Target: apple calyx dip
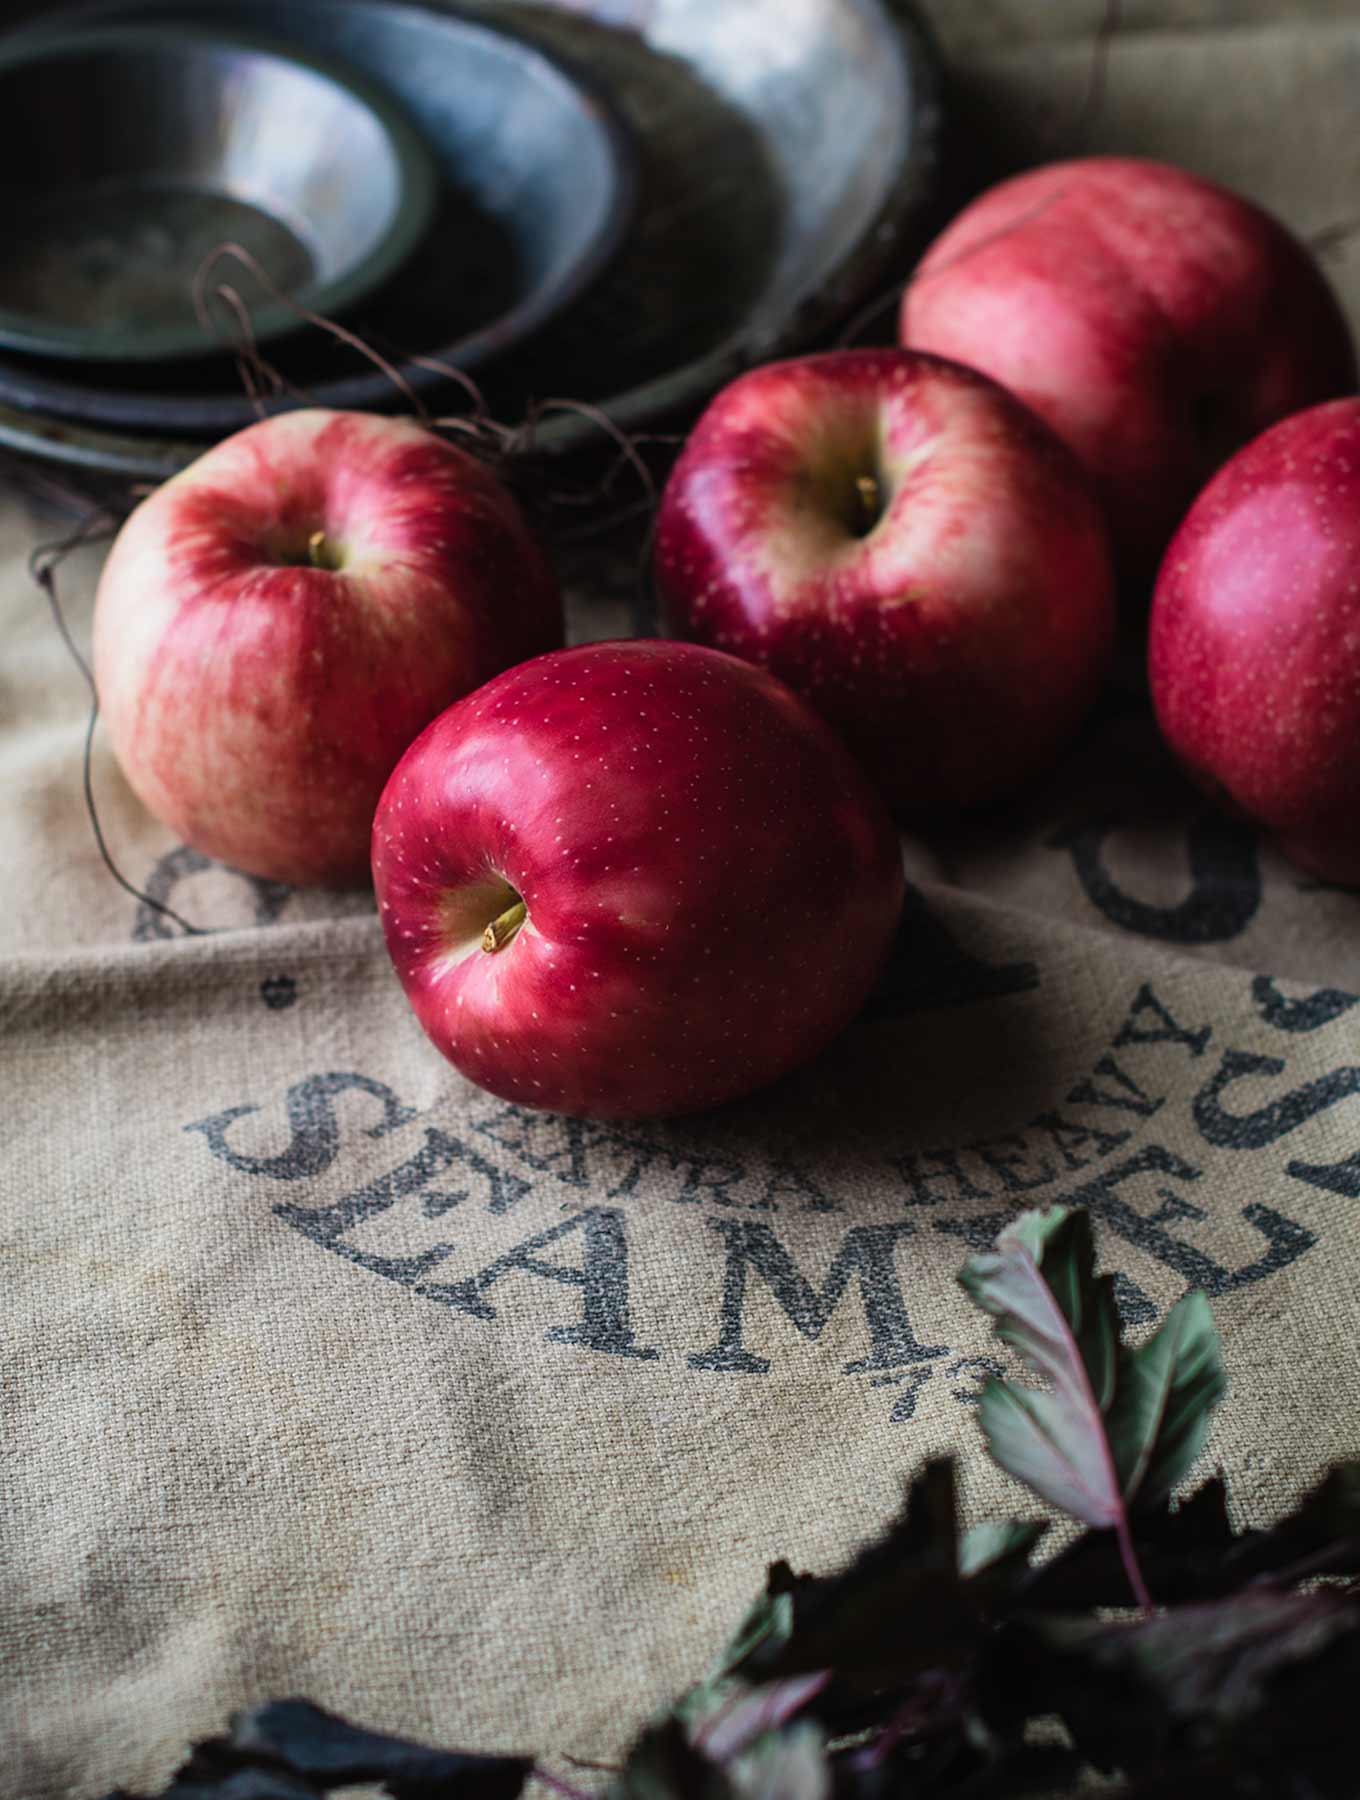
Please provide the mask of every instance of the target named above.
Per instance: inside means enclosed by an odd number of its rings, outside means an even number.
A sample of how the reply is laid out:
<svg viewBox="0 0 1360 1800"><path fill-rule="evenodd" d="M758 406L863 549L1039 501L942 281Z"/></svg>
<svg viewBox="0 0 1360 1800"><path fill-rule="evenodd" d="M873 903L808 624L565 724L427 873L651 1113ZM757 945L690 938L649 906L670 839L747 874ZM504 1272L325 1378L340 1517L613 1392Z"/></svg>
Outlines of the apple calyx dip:
<svg viewBox="0 0 1360 1800"><path fill-rule="evenodd" d="M373 874L384 935L395 970L429 1038L465 1077L514 1104L589 1118L652 1118L705 1110L766 1084L818 1053L857 1013L893 943L905 893L900 844L885 808L846 749L805 701L754 665L712 649L667 639L594 642L522 662L448 708L414 741L391 774L373 821ZM735 893L760 933L730 929ZM759 854L752 855L751 819L761 821Z"/></svg>

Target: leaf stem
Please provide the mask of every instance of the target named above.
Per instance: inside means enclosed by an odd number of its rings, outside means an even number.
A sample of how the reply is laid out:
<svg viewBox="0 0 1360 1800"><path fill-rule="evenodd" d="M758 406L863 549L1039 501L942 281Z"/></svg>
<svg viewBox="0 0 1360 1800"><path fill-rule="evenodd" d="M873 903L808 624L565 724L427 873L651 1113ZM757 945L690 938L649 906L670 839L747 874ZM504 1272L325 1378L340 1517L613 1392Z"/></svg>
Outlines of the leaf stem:
<svg viewBox="0 0 1360 1800"><path fill-rule="evenodd" d="M1121 1509L1115 1528L1122 1565L1138 1606L1145 1612L1153 1611L1153 1602L1142 1573L1134 1547L1127 1514Z"/></svg>
<svg viewBox="0 0 1360 1800"><path fill-rule="evenodd" d="M593 1800L585 1792L551 1773L538 1764L534 1764L531 1776L564 1798L562 1800Z"/></svg>
<svg viewBox="0 0 1360 1800"><path fill-rule="evenodd" d="M881 1766L905 1737L919 1735L932 1728L937 1732L958 1719L963 1685L957 1676L947 1672L928 1671L922 1678L917 1688L890 1718L876 1738L856 1754L854 1762L857 1771L872 1771Z"/></svg>
<svg viewBox="0 0 1360 1800"><path fill-rule="evenodd" d="M742 1699L742 1690L734 1685L723 1698L710 1716L701 1722L692 1735L692 1743L694 1748L706 1753L709 1741L715 1731L732 1712Z"/></svg>

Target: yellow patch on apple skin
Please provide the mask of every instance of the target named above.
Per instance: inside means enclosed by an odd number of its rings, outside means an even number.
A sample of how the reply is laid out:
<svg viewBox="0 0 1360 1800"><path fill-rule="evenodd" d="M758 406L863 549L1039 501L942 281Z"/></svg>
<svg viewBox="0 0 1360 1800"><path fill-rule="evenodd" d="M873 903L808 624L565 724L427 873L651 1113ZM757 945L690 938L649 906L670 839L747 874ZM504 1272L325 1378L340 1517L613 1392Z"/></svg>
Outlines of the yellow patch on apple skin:
<svg viewBox="0 0 1360 1800"><path fill-rule="evenodd" d="M929 407L917 403L915 383L908 393L892 382L884 389L835 392L829 383L820 380L736 391L724 430L758 434L768 478L764 493L752 498L752 472L738 465L722 472L720 492L712 492L738 542L740 559L763 590L773 619L825 608L827 587L852 574L857 588L875 589L884 604L902 604L922 596L901 567L904 535L903 494L938 454L938 427ZM870 494L882 510L868 530L856 529Z"/></svg>
<svg viewBox="0 0 1360 1800"><path fill-rule="evenodd" d="M481 953L482 940L487 926L510 906L517 897L514 888L501 878L491 877L485 881L449 888L440 896L437 906L439 925L432 960L443 966L454 966L475 952Z"/></svg>

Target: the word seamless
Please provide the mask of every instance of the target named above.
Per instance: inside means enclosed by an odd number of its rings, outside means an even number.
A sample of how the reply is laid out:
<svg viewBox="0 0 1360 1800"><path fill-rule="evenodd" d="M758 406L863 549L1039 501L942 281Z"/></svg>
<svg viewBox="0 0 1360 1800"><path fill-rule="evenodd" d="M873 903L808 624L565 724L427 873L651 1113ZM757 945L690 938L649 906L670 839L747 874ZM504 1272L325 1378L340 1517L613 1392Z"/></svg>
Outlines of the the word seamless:
<svg viewBox="0 0 1360 1800"><path fill-rule="evenodd" d="M931 1295L966 1248L986 1248L1018 1209L1051 1199L1088 1207L1103 1230L1105 1258L1118 1260L1116 1239L1216 1298L1274 1277L1316 1247L1321 1228L1251 1196L1253 1185L1279 1199L1281 1179L1343 1198L1360 1197L1360 1152L1322 1163L1287 1154L1290 1136L1360 1091L1360 1066L1340 1066L1307 1081L1290 1080L1287 1051L1300 1035L1321 1030L1358 1003L1335 989L1290 999L1264 976L1250 990L1256 1015L1285 1055L1218 1045L1213 1024L1179 1020L1149 983L1139 986L1112 1041L1064 1095L1014 1132L968 1144L906 1149L885 1142L862 1153L852 1191L837 1191L836 1165L812 1153L772 1155L769 1135L680 1122L645 1128L562 1119L483 1099L419 1112L385 1082L359 1070L322 1071L297 1080L269 1106L241 1102L185 1126L217 1160L269 1193L276 1219L323 1250L482 1326L494 1324L512 1284L533 1283L539 1332L550 1343L639 1364L680 1356L697 1377L760 1377L829 1328L852 1325L861 1345L841 1371L896 1390L893 1419L910 1419L925 1381L937 1374L960 1402L973 1402L993 1360L930 1341ZM658 1270L685 1269L665 1303L688 1337L653 1343L636 1322L639 1280L653 1280ZM646 1258L647 1236L685 1207L700 1231L696 1258ZM1160 1310L1129 1273L1115 1277L1121 1308L1137 1324ZM318 1199L348 1167L364 1176L332 1198Z"/></svg>

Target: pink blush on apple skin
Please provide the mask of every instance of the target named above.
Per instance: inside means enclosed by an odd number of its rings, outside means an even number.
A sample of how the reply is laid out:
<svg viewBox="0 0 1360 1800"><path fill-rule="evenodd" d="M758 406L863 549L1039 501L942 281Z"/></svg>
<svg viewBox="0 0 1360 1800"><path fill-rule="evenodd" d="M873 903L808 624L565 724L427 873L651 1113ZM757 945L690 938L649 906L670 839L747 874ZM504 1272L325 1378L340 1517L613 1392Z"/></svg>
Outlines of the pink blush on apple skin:
<svg viewBox="0 0 1360 1800"><path fill-rule="evenodd" d="M391 777L374 820L373 870L390 956L426 1033L465 1075L502 1097L549 1110L599 1117L654 1117L714 1105L772 1080L819 1049L859 1008L885 956L902 902L901 856L890 822L845 751L807 708L763 672L715 652L657 640L588 646L523 663L448 710L419 737ZM519 899L526 915L499 949L485 950L479 933Z"/></svg>
<svg viewBox="0 0 1360 1800"><path fill-rule="evenodd" d="M1199 488L1235 449L1290 412L1354 390L1357 370L1345 317L1308 252L1276 220L1234 193L1182 169L1138 158L1086 158L1050 164L1002 182L966 207L929 248L903 298L900 341L975 366L1007 386L1046 420L1080 457L1097 485L1130 586L1150 578L1166 543Z"/></svg>
<svg viewBox="0 0 1360 1800"><path fill-rule="evenodd" d="M367 878L371 819L383 782L412 738L444 706L500 669L562 642L561 604L553 578L515 503L482 464L408 421L310 410L272 417L213 448L141 504L119 534L101 576L95 611L95 669L102 710L119 763L142 802L190 845L253 874L295 882L355 883Z"/></svg>
<svg viewBox="0 0 1360 1800"><path fill-rule="evenodd" d="M1110 555L1098 508L1072 456L1034 416L987 378L936 358L900 351L836 352L772 365L740 378L714 401L694 431L668 483L659 516L654 569L669 623L679 635L761 662L807 698L842 734L898 815L910 821L994 802L1043 768L1076 725L1097 691L1111 648L1114 618Z"/></svg>
<svg viewBox="0 0 1360 1800"><path fill-rule="evenodd" d="M1199 782L1278 837L1287 855L1326 880L1360 885L1360 399L1311 408L1273 427L1231 460L1204 490L1171 543L1159 575L1150 624L1149 675L1159 723L1170 745Z"/></svg>

